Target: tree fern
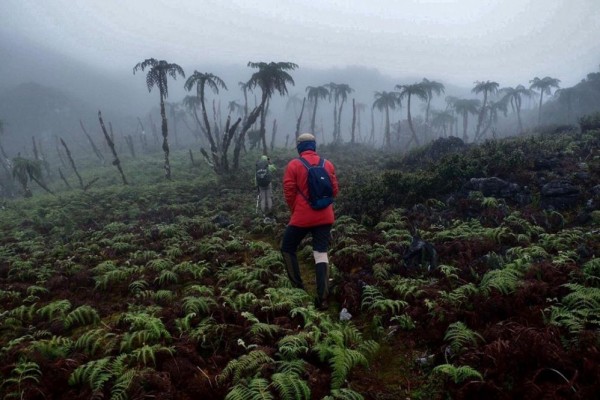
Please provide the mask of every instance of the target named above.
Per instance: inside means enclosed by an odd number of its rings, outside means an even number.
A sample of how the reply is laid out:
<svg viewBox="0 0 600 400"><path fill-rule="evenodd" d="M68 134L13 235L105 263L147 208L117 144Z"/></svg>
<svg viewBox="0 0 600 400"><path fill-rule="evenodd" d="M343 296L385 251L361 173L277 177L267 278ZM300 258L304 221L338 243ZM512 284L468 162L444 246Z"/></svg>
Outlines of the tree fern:
<svg viewBox="0 0 600 400"><path fill-rule="evenodd" d="M461 366L457 367L451 364L443 364L437 366L433 368L432 373L445 375L451 378L455 384L459 384L467 380L475 380L482 381L483 379L482 375L475 369L469 366Z"/></svg>

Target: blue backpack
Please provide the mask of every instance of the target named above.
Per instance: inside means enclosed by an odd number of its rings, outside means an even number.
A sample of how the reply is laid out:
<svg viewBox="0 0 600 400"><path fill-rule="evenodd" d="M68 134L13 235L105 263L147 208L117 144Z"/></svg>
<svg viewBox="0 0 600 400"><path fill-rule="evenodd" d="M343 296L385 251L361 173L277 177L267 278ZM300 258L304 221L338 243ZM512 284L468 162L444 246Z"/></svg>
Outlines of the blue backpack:
<svg viewBox="0 0 600 400"><path fill-rule="evenodd" d="M307 181L309 190L308 197L306 196L300 191L300 193L307 201L311 207L316 210L323 209L333 203L333 188L330 176L326 169L324 167L325 159L321 158L320 159L318 164L314 166L310 165L304 158L299 157L299 159L307 169L308 173Z"/></svg>

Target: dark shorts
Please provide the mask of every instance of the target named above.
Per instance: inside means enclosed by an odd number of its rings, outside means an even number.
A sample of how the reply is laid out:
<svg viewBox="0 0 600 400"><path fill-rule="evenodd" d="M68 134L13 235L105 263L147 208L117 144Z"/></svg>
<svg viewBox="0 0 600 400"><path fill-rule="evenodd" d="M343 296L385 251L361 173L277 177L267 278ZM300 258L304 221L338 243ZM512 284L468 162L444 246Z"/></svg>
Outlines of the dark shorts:
<svg viewBox="0 0 600 400"><path fill-rule="evenodd" d="M295 253L297 248L301 242L308 233L311 233L313 251L322 252L327 252L330 239L330 233L332 225L321 225L313 227L300 227L288 225L284 233L281 247L281 251L287 253Z"/></svg>

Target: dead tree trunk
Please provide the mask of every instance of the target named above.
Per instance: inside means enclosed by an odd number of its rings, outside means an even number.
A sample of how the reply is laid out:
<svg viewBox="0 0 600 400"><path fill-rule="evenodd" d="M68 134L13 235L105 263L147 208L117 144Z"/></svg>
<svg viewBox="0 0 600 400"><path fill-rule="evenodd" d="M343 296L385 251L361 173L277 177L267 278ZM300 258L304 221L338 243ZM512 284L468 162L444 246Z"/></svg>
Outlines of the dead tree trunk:
<svg viewBox="0 0 600 400"><path fill-rule="evenodd" d="M122 178L124 186L128 184L120 164L120 161L118 157L115 149L113 140L109 136L107 132L101 115L101 110L98 113L99 122L108 145L110 148L114 157L112 164L116 166Z"/></svg>
<svg viewBox="0 0 600 400"><path fill-rule="evenodd" d="M355 138L356 118L356 106L354 97L352 101L353 113L352 121L351 136L351 143L354 144L355 142Z"/></svg>
<svg viewBox="0 0 600 400"><path fill-rule="evenodd" d="M105 158L96 146L91 137L86 130L81 120L80 121L80 125L83 131L95 154L102 164L103 165L105 165Z"/></svg>
<svg viewBox="0 0 600 400"><path fill-rule="evenodd" d="M301 111L297 121L295 134L295 138L297 138L299 136L300 132L301 121L303 116L303 112L305 107L306 97L303 100ZM287 147L287 138L286 140L286 149Z"/></svg>
<svg viewBox="0 0 600 400"><path fill-rule="evenodd" d="M60 140L62 144L65 149L66 153L72 168L78 178L81 187L83 190L84 186L83 181L77 170L73 159L70 151L66 144L62 138L60 138Z"/></svg>

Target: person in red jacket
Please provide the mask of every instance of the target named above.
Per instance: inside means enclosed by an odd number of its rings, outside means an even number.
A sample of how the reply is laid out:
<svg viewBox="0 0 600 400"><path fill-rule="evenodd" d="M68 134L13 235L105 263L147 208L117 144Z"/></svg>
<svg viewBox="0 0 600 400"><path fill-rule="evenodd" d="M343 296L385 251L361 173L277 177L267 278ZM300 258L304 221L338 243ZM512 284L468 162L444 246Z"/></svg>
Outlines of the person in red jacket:
<svg viewBox="0 0 600 400"><path fill-rule="evenodd" d="M291 217L284 234L281 249L289 279L294 287L304 289L296 253L297 247L305 236L310 233L312 237L313 256L315 261L317 292L316 307L322 310L329 308L327 299L329 293L328 282L329 278L328 269L328 257L327 253L330 237L331 227L335 220L333 208L333 204L319 210L312 209L308 201L309 196L307 179L308 175L307 167L296 157L288 163L284 173L283 184L284 198L291 212ZM297 137L297 148L299 155L311 165L318 165L321 158L316 151L316 141L314 135L306 132ZM338 183L335 173L335 167L330 161L325 160L324 167L330 176L334 198L338 193Z"/></svg>

